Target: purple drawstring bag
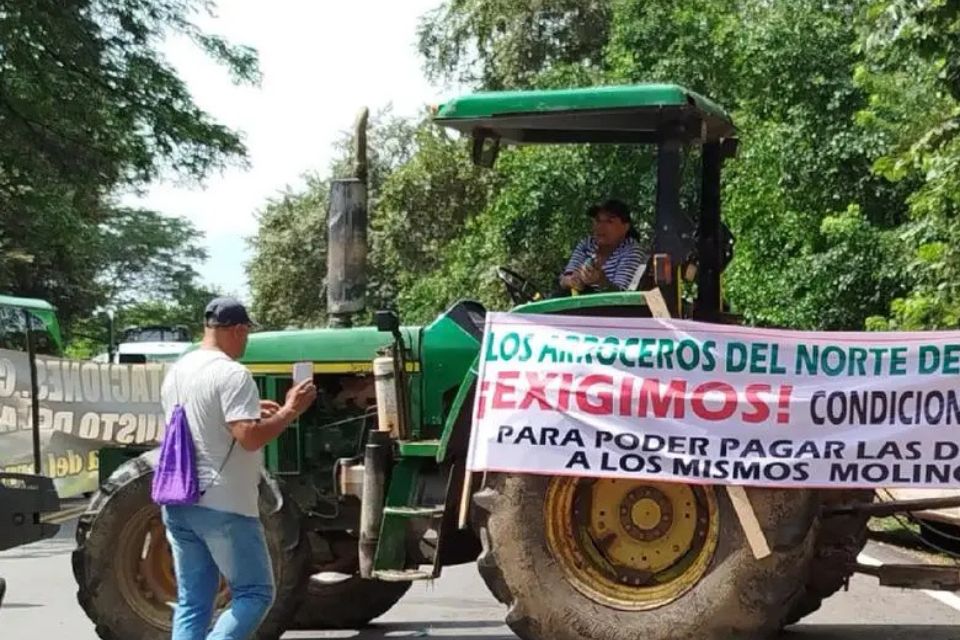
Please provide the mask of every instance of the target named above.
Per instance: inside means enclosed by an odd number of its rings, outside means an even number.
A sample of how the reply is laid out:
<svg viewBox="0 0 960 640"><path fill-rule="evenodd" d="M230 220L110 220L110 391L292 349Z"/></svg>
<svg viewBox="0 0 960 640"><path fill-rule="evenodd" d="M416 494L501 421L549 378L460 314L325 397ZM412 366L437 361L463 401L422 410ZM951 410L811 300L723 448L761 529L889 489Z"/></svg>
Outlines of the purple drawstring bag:
<svg viewBox="0 0 960 640"><path fill-rule="evenodd" d="M200 495L194 442L190 430L185 409L181 404L176 404L166 427L158 462L155 468L151 491L152 501L159 505L191 505L197 503Z"/></svg>

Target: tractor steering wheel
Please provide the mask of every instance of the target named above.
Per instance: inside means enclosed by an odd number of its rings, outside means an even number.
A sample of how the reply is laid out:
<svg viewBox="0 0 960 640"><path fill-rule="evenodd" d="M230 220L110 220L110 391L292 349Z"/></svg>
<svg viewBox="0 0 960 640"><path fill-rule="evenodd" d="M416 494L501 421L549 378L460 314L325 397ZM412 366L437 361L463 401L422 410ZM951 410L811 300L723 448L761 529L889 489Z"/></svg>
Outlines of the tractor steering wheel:
<svg viewBox="0 0 960 640"><path fill-rule="evenodd" d="M517 305L523 304L537 299L541 295L534 288L529 279L506 267L498 266L496 270L498 277L504 284L513 303Z"/></svg>

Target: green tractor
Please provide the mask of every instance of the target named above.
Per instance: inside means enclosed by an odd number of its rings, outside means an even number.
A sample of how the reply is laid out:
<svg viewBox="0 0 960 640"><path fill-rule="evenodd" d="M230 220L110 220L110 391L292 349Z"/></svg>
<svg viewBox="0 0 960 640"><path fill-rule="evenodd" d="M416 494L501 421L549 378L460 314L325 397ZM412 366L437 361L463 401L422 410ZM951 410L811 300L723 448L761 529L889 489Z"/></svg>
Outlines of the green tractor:
<svg viewBox="0 0 960 640"><path fill-rule="evenodd" d="M362 178L336 182L331 200L328 300L337 328L253 334L244 358L266 398L283 400L295 362L312 361L320 395L314 407L266 449L261 505L278 585L277 599L257 637L276 638L287 628L357 628L390 610L415 581L437 579L444 566L474 562L493 595L508 607L507 624L524 640L588 640L763 637L817 609L821 601L842 587L856 567L873 501L873 492L751 489L746 493L772 553L757 560L728 494L719 487L585 478L469 473L465 470L478 358L486 310L476 301L460 300L425 327L403 326L392 312L376 313L376 327L348 327L350 315L362 309L366 213ZM517 303L513 312L650 318L649 293L656 290L669 315L711 322L734 322L722 303L721 274L732 256L732 238L720 220L720 167L736 153L736 129L723 109L704 97L672 84L473 94L440 106L434 121L473 137L473 161L492 167L501 144L615 143L655 145L658 163L654 237L650 260L631 291L531 300L526 279L504 268L498 272ZM103 638L155 640L169 633L175 582L159 512L149 499L152 453L148 452L113 469L79 521L73 564L81 603ZM695 145L701 163L700 208L692 222L681 210L681 159ZM695 281L695 299L681 297L684 279ZM631 522L607 515L627 513Z"/></svg>

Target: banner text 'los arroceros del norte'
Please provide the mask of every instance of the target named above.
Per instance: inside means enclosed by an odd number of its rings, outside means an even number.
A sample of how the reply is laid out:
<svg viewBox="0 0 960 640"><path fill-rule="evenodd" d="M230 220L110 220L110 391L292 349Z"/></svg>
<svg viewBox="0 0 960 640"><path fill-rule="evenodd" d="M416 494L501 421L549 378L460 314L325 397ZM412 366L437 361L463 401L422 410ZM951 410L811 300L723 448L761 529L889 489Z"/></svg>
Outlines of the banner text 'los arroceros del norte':
<svg viewBox="0 0 960 640"><path fill-rule="evenodd" d="M474 470L767 486L960 488L960 332L888 333L814 333L757 329L665 319L609 318L491 313L488 317L479 366L469 466Z"/></svg>

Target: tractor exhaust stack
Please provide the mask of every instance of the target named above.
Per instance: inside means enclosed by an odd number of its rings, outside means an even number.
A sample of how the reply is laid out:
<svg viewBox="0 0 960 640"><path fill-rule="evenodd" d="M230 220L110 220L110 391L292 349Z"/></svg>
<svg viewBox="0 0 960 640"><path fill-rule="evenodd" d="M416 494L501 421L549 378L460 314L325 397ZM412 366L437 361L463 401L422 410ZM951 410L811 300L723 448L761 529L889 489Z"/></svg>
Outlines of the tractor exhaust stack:
<svg viewBox="0 0 960 640"><path fill-rule="evenodd" d="M351 327L353 315L365 310L367 235L367 166L366 133L368 110L364 108L356 121L353 177L336 179L331 181L327 223L328 227L327 278L327 309L330 327Z"/></svg>

